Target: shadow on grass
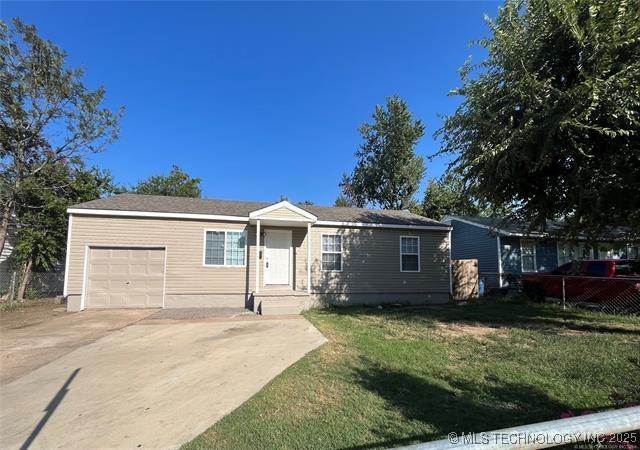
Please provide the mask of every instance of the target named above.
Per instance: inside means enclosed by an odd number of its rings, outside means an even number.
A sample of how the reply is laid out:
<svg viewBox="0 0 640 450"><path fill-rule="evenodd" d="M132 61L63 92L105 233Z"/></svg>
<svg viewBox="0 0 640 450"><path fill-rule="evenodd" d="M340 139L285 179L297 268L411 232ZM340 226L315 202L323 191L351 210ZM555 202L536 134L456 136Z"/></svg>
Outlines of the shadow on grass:
<svg viewBox="0 0 640 450"><path fill-rule="evenodd" d="M374 307L328 307L327 311L333 314L347 316L355 315L382 316L389 320L396 320L409 323L418 322L431 327L435 326L436 322L449 323L471 322L490 327L505 327L527 329L537 329L545 331L566 331L570 330L582 332L608 333L640 336L640 318L612 316L584 311L564 310L557 306L533 304L520 300L489 299L481 302L462 306L452 304L433 306L386 306L382 308ZM625 322L633 323L632 327L622 326Z"/></svg>
<svg viewBox="0 0 640 450"><path fill-rule="evenodd" d="M522 424L559 418L562 411L566 410L567 406L551 398L544 392L532 386L524 384L499 382L488 383L482 380L477 383L462 383L458 386L454 383L436 382L410 373L378 366L365 360L362 368L355 369L355 378L360 385L384 399L391 409L399 410L405 422L418 421L432 429L433 432L408 436L400 430L401 436L394 434L394 428L372 430L379 440L365 445L348 447L352 449L386 448L433 440L441 438L450 432L482 432Z"/></svg>

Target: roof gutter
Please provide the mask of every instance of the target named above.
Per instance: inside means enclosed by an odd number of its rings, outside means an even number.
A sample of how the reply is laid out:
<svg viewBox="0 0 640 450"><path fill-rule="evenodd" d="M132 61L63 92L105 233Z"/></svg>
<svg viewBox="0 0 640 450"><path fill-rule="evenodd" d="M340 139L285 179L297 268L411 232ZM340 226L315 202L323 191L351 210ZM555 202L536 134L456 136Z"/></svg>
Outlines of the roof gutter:
<svg viewBox="0 0 640 450"><path fill-rule="evenodd" d="M319 220L314 225L343 227L355 227L380 228L403 229L428 230L443 231L448 231L452 229L452 227L445 225L423 225L401 224L368 223L358 222L323 221Z"/></svg>
<svg viewBox="0 0 640 450"><path fill-rule="evenodd" d="M240 222L249 222L249 217L238 216L216 215L207 214L185 213L152 212L138 211L110 210L76 208L71 208L67 209L67 214L81 215L104 216L134 217L151 218L164 218L187 219L214 220Z"/></svg>
<svg viewBox="0 0 640 450"><path fill-rule="evenodd" d="M244 216L235 216L189 213L179 213L157 212L115 210L72 208L68 208L67 213L71 215L105 216L126 217L149 218L187 219L238 222L249 223L251 218ZM392 224L378 223L350 222L328 221L317 221L314 225L343 227L366 228L385 228L394 229L448 231L452 229L449 225L433 225Z"/></svg>

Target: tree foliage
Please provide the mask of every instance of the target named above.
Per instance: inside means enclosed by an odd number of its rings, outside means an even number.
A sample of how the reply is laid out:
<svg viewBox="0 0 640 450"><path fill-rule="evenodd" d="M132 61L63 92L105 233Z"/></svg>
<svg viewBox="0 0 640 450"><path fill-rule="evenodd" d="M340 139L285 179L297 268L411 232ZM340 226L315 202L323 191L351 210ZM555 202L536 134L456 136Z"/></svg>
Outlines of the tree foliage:
<svg viewBox="0 0 640 450"><path fill-rule="evenodd" d="M334 206L339 207L349 207L353 206L350 201L344 194L340 194L336 199L334 203Z"/></svg>
<svg viewBox="0 0 640 450"><path fill-rule="evenodd" d="M192 177L177 166L175 164L168 175L158 175L149 177L147 180L140 181L137 185L132 188L132 191L140 194L155 195L199 198L201 195L201 189L200 187L201 179Z"/></svg>
<svg viewBox="0 0 640 450"><path fill-rule="evenodd" d="M4 246L10 220L15 220L19 228L24 220L31 220L22 216L32 207L28 202L34 199L32 194L34 186L47 191L55 188L44 184L52 174L43 174L48 171L56 172L60 167L67 167L72 170L81 168L83 156L100 151L118 137L118 122L122 111L114 112L102 106L106 90L101 87L91 91L82 83L83 69L71 69L66 66L66 53L54 44L39 37L36 28L15 18L11 26L0 20L0 176L1 180L0 203L2 216L0 234L0 252Z"/></svg>
<svg viewBox="0 0 640 450"><path fill-rule="evenodd" d="M34 263L34 268L49 271L54 269L55 264L61 261L65 248L68 218L66 210L71 205L100 198L112 191L112 176L107 172L94 168L86 169L82 166L72 166L61 162L48 165L34 176L27 179L21 187L16 215L21 219L17 230L15 250L12 254L12 259L15 263L22 264L30 260Z"/></svg>
<svg viewBox="0 0 640 450"><path fill-rule="evenodd" d="M439 134L444 139L441 152L455 155L453 168L461 172L465 182L473 185L480 199L497 207L507 206L511 210L510 217L543 229L547 219L564 219L567 224L566 232L573 235L584 233L594 236L606 232L609 226L627 226L637 233L640 228L640 2L624 0L597 1L593 0L507 0L496 20L488 22L493 36L478 42L488 51L488 58L479 65L466 64L461 71L462 86L453 93L465 98L456 112L447 118Z"/></svg>
<svg viewBox="0 0 640 450"><path fill-rule="evenodd" d="M415 154L415 147L424 134L424 127L420 120L415 120L409 110L406 102L398 96L388 97L385 107L378 105L373 113L373 124L365 123L359 128L364 142L356 153L357 163L351 175L345 174L340 185L344 195L352 206L362 207L368 205L380 206L386 209L404 209L409 207L424 175L425 168L423 158Z"/></svg>
<svg viewBox="0 0 640 450"><path fill-rule="evenodd" d="M96 199L113 191L112 179L109 173L95 168L87 169L81 164L68 164L60 162L45 165L40 171L24 180L17 194L15 214L18 219L14 250L9 259L14 268L21 272L21 280L17 298L22 300L31 270L53 271L65 256L68 221L67 208L74 204Z"/></svg>
<svg viewBox="0 0 640 450"><path fill-rule="evenodd" d="M463 180L453 172L449 172L438 179L433 179L429 180L421 207L419 211L424 216L438 220L447 215L476 216L479 215L486 215L490 212L481 206L473 198L469 190L464 184Z"/></svg>

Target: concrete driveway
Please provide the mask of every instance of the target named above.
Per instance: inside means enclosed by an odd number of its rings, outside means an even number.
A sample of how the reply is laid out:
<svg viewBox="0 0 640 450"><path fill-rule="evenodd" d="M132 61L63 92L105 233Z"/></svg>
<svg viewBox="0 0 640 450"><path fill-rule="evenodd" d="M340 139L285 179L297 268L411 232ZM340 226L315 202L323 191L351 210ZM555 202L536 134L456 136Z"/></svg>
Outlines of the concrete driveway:
<svg viewBox="0 0 640 450"><path fill-rule="evenodd" d="M283 370L325 341L321 333L302 317L270 319L256 317L225 320L141 320L76 349L0 387L0 448L175 448L191 439L248 399Z"/></svg>
<svg viewBox="0 0 640 450"><path fill-rule="evenodd" d="M129 309L127 310L100 310L84 311L80 313L67 313L53 319L22 323L4 323L0 333L0 384L6 384L72 351L77 348L90 343L117 330L143 319L157 311Z"/></svg>

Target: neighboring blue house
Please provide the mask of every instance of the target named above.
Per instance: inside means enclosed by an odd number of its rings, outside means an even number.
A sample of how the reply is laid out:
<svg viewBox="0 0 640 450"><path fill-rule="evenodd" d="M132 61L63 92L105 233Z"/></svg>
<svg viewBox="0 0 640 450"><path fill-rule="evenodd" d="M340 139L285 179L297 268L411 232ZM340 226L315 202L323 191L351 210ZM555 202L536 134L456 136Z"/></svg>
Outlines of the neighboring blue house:
<svg viewBox="0 0 640 450"><path fill-rule="evenodd" d="M526 272L530 272L551 270L574 259L623 259L640 257L640 246L617 242L599 242L595 249L582 242L574 244L549 238L544 234L534 232L523 234L525 227L520 224L503 225L498 228L496 220L484 217L447 216L441 221L452 226L451 247L451 259L477 259L480 276L484 278L487 287L502 287L507 283L511 275L517 275Z"/></svg>

